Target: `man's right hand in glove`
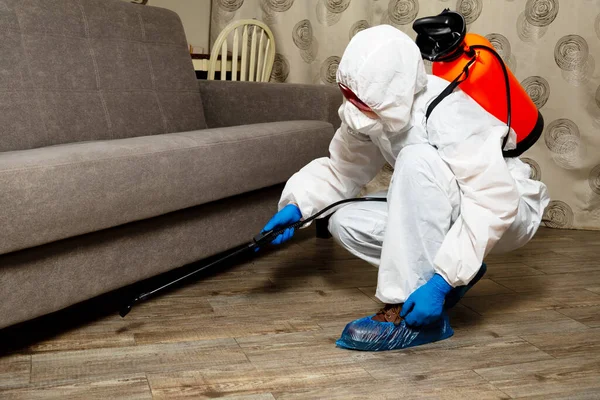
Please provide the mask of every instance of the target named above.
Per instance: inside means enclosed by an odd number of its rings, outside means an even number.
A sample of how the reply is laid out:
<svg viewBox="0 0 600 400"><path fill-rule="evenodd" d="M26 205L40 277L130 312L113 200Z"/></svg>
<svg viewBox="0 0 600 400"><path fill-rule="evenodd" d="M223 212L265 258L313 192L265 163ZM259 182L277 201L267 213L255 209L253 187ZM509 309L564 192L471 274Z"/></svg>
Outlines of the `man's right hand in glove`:
<svg viewBox="0 0 600 400"><path fill-rule="evenodd" d="M277 230L287 225L292 224L301 220L302 216L299 207L293 204L289 204L275 214L265 226L261 232L265 232L273 230ZM271 243L277 245L281 244L291 239L294 233L294 228L288 228L274 239Z"/></svg>

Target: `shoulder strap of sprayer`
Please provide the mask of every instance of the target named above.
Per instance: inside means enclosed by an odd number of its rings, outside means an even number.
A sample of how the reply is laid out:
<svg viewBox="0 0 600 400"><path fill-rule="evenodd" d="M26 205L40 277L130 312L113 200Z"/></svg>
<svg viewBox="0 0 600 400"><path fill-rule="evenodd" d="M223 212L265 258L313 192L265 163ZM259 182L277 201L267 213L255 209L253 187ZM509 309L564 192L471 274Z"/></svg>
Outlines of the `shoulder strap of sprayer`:
<svg viewBox="0 0 600 400"><path fill-rule="evenodd" d="M478 56L473 56L465 66L460 74L435 98L429 105L426 111L426 123L433 110L463 82L469 77L469 68L476 60ZM507 70L501 58L495 50L485 46L474 46L471 48L483 48L491 52L498 60L501 64L504 73L507 101L507 106L508 112L507 121L508 131L503 140L502 149L504 149L508 140L510 133L511 110L510 89ZM507 156L513 157L512 152L502 152Z"/></svg>
<svg viewBox="0 0 600 400"><path fill-rule="evenodd" d="M426 111L426 121L428 119L435 108L448 96L463 82L469 77L469 69L472 64L476 61L475 55L465 66L460 74L439 94L429 105Z"/></svg>

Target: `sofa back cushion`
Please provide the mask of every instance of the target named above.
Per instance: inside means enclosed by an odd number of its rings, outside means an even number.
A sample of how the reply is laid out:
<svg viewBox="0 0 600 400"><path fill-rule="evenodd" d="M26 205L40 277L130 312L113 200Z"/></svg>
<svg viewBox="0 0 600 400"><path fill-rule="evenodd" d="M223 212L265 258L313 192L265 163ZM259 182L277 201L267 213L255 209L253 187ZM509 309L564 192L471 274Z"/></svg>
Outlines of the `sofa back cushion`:
<svg viewBox="0 0 600 400"><path fill-rule="evenodd" d="M0 0L0 151L20 150L73 142L115 139L194 130L206 128L201 100L184 31L178 15L171 11L159 8L128 3L120 0Z"/></svg>

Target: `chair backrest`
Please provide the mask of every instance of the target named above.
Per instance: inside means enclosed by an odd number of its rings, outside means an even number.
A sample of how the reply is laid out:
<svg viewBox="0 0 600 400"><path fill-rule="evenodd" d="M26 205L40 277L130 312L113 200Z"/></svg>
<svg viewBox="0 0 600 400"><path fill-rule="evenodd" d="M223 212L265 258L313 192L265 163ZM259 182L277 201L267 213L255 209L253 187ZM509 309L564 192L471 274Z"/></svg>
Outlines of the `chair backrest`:
<svg viewBox="0 0 600 400"><path fill-rule="evenodd" d="M208 80L214 80L216 70L220 65L221 79L226 81L228 57L228 37L233 32L231 66L231 74L233 82L237 80L238 70L240 74L240 81L248 81L269 82L275 56L275 43L273 34L266 24L257 20L240 20L230 23L218 36L213 46L209 63ZM240 30L242 31L240 40Z"/></svg>

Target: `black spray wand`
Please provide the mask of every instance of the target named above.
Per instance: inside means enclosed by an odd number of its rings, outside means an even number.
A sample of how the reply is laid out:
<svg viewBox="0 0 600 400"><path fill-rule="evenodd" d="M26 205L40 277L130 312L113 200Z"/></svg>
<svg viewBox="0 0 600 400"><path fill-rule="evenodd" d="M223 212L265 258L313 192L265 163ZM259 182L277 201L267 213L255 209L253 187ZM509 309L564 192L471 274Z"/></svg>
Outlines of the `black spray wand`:
<svg viewBox="0 0 600 400"><path fill-rule="evenodd" d="M162 291L176 284L188 279L202 271L215 266L246 252L253 252L257 248L269 244L278 236L286 230L290 228L297 229L304 225L309 223L331 209L343 204L353 202L374 201L383 202L387 201L385 197L361 197L357 198L345 199L334 203L326 207L315 214L308 218L280 228L260 233L253 238L253 240L242 247L220 258L185 275L175 279L152 290L140 294L121 309L119 313L121 317L125 317L131 310L135 304L144 301Z"/></svg>

